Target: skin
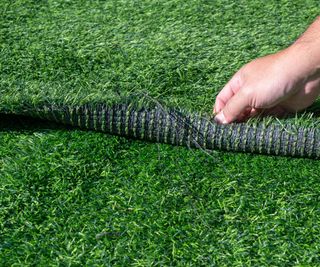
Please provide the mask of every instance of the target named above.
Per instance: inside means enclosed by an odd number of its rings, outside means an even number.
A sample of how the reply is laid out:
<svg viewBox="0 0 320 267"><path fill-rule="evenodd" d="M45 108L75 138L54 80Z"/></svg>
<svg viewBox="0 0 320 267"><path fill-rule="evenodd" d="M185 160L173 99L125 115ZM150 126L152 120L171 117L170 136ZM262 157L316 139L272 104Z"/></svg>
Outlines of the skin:
<svg viewBox="0 0 320 267"><path fill-rule="evenodd" d="M320 17L318 17L298 40L289 47L279 52L256 59L245 65L239 70L234 75L231 79L218 94L213 110L216 122L223 124L242 121L259 114L268 115L272 115L280 117L290 113L300 111L311 105L316 99L320 93Z"/></svg>

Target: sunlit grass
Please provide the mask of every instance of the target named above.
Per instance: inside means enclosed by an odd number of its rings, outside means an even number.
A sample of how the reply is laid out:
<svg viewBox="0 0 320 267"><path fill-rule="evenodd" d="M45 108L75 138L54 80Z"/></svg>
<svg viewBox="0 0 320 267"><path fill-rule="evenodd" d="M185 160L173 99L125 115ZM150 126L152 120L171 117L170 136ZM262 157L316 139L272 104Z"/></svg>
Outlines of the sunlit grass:
<svg viewBox="0 0 320 267"><path fill-rule="evenodd" d="M104 265L127 266L173 265L184 266L230 265L281 266L291 265L312 266L319 264L320 209L319 202L319 163L313 160L214 152L209 155L201 151L124 139L99 133L59 128L20 121L11 123L2 119L0 136L0 265L35 266L100 266ZM289 45L307 26L319 12L319 1L269 1L263 5L258 1L212 1L198 0L186 1L175 0L171 1L0 1L0 106L14 108L23 102L36 103L43 101L71 103L100 102L117 102L129 96L145 93L167 105L198 112L210 113L217 92L238 68L253 58L274 52ZM289 119L297 125L318 125L318 116L315 111Z"/></svg>

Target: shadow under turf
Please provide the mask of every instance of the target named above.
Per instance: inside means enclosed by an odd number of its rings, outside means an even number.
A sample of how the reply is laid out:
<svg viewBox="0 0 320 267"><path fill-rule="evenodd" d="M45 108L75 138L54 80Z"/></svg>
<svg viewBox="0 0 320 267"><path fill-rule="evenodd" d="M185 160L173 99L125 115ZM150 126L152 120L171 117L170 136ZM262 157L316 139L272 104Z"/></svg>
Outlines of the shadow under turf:
<svg viewBox="0 0 320 267"><path fill-rule="evenodd" d="M46 130L51 129L49 130L58 129L73 129L74 127L44 120L20 115L4 114L0 113L0 132L21 131L27 131Z"/></svg>

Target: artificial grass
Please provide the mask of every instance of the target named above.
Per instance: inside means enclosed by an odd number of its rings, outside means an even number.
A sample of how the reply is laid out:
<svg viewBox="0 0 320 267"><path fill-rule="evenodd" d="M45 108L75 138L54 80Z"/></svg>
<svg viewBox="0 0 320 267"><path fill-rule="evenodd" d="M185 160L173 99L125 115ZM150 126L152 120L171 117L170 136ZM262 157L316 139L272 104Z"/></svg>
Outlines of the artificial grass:
<svg viewBox="0 0 320 267"><path fill-rule="evenodd" d="M252 265L267 266L284 265L313 266L319 264L320 219L319 194L319 163L313 160L214 152L210 155L200 151L123 139L98 133L48 127L26 127L17 121L13 126L2 123L0 137L0 265L39 266L68 265L74 266L131 265L137 266L160 265L198 266L203 265ZM263 5L258 1L174 1L0 1L0 107L14 107L23 102L37 103L43 101L78 103L101 101L116 102L134 94L145 93L169 106L174 106L201 112L210 112L217 92L237 69L251 59L276 51L289 45L319 13L319 1L269 1ZM307 120L318 120L316 114Z"/></svg>

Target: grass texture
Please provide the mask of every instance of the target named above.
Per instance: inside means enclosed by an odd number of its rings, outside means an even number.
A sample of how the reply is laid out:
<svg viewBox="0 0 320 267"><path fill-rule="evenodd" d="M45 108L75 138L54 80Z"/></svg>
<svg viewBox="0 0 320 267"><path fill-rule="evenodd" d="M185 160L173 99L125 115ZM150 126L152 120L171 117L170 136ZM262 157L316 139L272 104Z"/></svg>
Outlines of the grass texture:
<svg viewBox="0 0 320 267"><path fill-rule="evenodd" d="M320 163L313 160L218 152L207 154L202 151L130 140L98 133L53 127L32 122L16 121L3 117L0 123L0 266L231 266L314 266L320 264L319 248L320 240ZM131 95L143 93L168 105L199 112L210 112L216 95L236 70L250 60L279 50L289 45L297 38L319 13L320 1L256 1L211 1L207 0L131 1L124 0L104 1L12 1L2 0L0 6L0 106L13 108L22 102L35 103L45 101L71 103L102 102L118 102ZM297 123L318 121L317 115L310 113L291 120Z"/></svg>

